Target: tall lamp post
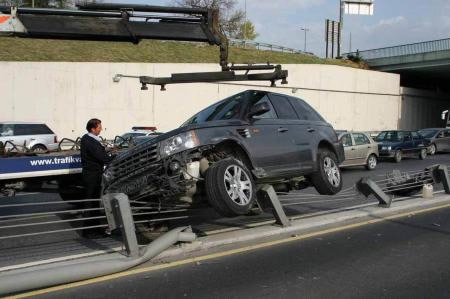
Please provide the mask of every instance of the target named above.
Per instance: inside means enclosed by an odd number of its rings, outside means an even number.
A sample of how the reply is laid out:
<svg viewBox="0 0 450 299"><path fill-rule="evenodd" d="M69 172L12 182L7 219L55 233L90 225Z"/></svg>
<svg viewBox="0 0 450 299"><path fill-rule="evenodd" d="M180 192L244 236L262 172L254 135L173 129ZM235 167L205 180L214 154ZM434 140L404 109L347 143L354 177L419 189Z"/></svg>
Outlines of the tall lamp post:
<svg viewBox="0 0 450 299"><path fill-rule="evenodd" d="M304 31L304 52L306 52L307 46L306 48L307 42L306 44L307 40L307 32L311 30L305 27L303 27L299 28L303 31Z"/></svg>

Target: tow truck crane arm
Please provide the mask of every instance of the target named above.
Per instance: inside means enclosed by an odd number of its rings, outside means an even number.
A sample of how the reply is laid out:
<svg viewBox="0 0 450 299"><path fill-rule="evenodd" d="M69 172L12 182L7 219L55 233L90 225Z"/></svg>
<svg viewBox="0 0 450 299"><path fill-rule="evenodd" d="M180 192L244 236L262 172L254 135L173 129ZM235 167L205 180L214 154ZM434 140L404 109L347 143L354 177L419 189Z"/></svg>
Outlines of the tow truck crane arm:
<svg viewBox="0 0 450 299"><path fill-rule="evenodd" d="M163 91L166 84L202 82L235 81L270 81L273 86L277 80L282 80L281 84L286 84L287 71L282 69L280 65L251 65L228 65L228 41L226 37L221 31L219 24L219 11L210 9L156 6L146 5L105 3L95 4L78 5L78 9L47 9L0 6L0 34L22 37L60 39L115 41L126 41L136 43L143 39L151 39L198 42L203 42L220 47L220 60L221 72L206 72L174 74L170 77L159 77L137 76L145 91L147 84L160 85ZM273 72L255 73L249 74L250 71L262 71L265 70L273 70ZM236 71L244 71L246 74L236 74ZM129 77L124 75L117 75L116 78Z"/></svg>

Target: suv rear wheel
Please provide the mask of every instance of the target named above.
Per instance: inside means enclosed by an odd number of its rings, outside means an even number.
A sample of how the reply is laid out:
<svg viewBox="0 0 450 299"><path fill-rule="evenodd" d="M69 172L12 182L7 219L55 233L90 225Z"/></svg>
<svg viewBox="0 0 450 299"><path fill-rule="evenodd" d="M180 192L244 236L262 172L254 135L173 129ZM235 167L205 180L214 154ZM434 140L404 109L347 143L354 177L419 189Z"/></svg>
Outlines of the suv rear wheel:
<svg viewBox="0 0 450 299"><path fill-rule="evenodd" d="M47 148L43 145L37 144L39 145L35 145L30 149L34 152L43 152L47 151Z"/></svg>
<svg viewBox="0 0 450 299"><path fill-rule="evenodd" d="M318 171L311 175L311 180L317 191L319 193L323 195L333 195L339 192L342 188L342 179L336 156L334 153L327 149L320 148L318 154Z"/></svg>
<svg viewBox="0 0 450 299"><path fill-rule="evenodd" d="M234 158L228 158L217 162L209 168L206 173L206 191L207 197L210 203L220 215L228 217L247 214L253 206L256 199L256 188L250 172L242 162Z"/></svg>

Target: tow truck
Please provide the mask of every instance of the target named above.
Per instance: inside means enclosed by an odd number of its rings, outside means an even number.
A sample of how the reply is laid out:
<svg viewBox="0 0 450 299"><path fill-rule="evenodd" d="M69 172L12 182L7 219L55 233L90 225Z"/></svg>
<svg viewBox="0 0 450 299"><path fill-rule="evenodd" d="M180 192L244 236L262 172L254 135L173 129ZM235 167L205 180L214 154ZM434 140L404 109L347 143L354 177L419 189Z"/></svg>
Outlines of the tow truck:
<svg viewBox="0 0 450 299"><path fill-rule="evenodd" d="M148 90L147 85L159 85L163 91L168 84L204 82L245 81L269 81L272 87L279 80L283 84L287 84L288 72L279 65L265 64L255 64L237 65L228 63L228 42L219 25L219 11L210 9L111 3L78 4L77 9L52 9L0 6L0 35L13 36L23 38L36 38L130 42L137 44L144 39L149 39L207 43L219 47L219 59L220 71L214 72L179 73L173 74L169 77L133 76L117 74L112 81L117 82L124 76L138 79L142 90ZM71 190L79 194L79 178L81 170L81 160L76 147L68 151L62 151L40 154L17 151L10 152L0 151L0 190L7 195L14 195L16 191L22 191L49 181L56 181L59 185L59 191L62 197L73 198Z"/></svg>

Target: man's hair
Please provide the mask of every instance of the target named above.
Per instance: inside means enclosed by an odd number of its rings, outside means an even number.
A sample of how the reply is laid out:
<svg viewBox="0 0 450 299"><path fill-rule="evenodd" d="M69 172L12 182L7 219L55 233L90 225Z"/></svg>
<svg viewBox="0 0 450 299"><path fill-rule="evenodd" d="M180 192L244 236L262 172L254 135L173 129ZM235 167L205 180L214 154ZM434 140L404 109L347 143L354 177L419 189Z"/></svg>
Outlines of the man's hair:
<svg viewBox="0 0 450 299"><path fill-rule="evenodd" d="M94 118L88 121L86 126L86 130L90 133L92 129L97 128L100 123L101 125L101 120Z"/></svg>

